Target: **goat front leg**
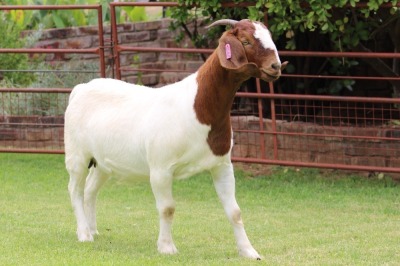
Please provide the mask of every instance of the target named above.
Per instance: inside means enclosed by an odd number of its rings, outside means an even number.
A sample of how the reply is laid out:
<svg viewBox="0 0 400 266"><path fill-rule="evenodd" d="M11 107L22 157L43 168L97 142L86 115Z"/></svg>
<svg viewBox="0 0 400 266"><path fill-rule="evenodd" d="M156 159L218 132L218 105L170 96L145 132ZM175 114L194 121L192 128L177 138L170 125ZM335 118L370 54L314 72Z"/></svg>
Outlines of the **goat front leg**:
<svg viewBox="0 0 400 266"><path fill-rule="evenodd" d="M258 253L252 246L248 238L244 228L244 225L241 218L241 212L236 200L235 195L235 181L232 163L228 162L215 168L211 171L213 178L215 188L219 198L222 204L226 214L231 224L232 224L239 254L244 257L255 259L262 259Z"/></svg>
<svg viewBox="0 0 400 266"><path fill-rule="evenodd" d="M178 252L173 242L172 237L171 230L173 218L175 210L175 203L173 199L172 192L172 185L173 177L168 173L164 173L152 171L150 175L150 181L152 189L154 195L156 200L156 204L159 214L160 224L160 228L159 235L157 243L158 251L163 254L174 254Z"/></svg>

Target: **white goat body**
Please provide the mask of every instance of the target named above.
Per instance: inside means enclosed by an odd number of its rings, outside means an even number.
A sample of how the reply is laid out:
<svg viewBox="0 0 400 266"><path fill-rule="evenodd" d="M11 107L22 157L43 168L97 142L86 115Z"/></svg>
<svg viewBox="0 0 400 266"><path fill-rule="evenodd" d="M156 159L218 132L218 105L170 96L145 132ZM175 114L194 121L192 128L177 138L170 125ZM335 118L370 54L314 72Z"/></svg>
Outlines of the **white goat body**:
<svg viewBox="0 0 400 266"><path fill-rule="evenodd" d="M195 79L198 74L193 74L178 83L158 89L154 89L111 79L96 79L86 84L80 84L73 89L66 116L66 124L75 126L66 128L66 152L79 151L83 152L81 160L86 163L91 158L95 158L97 166L100 170L108 174L124 178L149 177L151 168L170 172L175 179L185 178L204 170L208 170L217 164L227 160L222 157L214 156L205 141L211 126L201 124L197 119L193 107L197 88Z"/></svg>
<svg viewBox="0 0 400 266"><path fill-rule="evenodd" d="M172 196L172 180L185 178L208 169L212 175L215 188L234 231L239 254L246 257L260 259L259 254L252 246L244 229L240 209L235 198L235 182L230 153L232 146L232 135L229 115L235 92L242 82L251 77L258 77L270 82L277 79L286 63L281 64L274 44L266 27L259 23L243 20L239 22L230 20L219 20L212 25L230 24L234 27L223 34L219 41L219 46L198 71L179 82L157 89L153 89L110 79L96 79L84 84L77 85L72 91L65 115L65 141L66 167L70 175L69 191L77 222L77 233L79 241L93 241L93 235L98 234L95 209L97 192L110 176L129 178L149 177L160 218L160 229L157 243L159 252L167 254L177 253L171 234L172 221L175 209L175 203Z"/></svg>

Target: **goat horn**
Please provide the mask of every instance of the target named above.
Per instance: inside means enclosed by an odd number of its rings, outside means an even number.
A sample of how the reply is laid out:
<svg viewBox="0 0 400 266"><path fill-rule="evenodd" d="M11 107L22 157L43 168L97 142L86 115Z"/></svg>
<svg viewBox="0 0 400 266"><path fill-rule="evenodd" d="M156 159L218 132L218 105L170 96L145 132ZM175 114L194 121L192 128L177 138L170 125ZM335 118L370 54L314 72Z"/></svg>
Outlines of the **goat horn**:
<svg viewBox="0 0 400 266"><path fill-rule="evenodd" d="M234 25L238 23L238 21L230 19L220 19L222 20L218 20L207 26L204 28L208 29L208 28L220 25L225 25L236 26Z"/></svg>

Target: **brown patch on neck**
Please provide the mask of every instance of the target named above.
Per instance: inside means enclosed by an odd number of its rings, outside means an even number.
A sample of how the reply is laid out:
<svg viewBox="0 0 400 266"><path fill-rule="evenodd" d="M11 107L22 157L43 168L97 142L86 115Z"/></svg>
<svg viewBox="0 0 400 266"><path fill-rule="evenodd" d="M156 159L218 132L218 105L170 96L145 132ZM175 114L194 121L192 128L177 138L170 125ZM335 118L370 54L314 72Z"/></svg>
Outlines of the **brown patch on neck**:
<svg viewBox="0 0 400 266"><path fill-rule="evenodd" d="M232 134L231 131L230 112L236 91L244 80L240 79L240 75L228 71L221 66L216 52L214 52L208 59L206 63L199 69L197 77L198 89L194 104L194 108L198 121L203 124L210 125L211 129L208 135L207 140L209 146L215 156L222 156L226 154L230 151Z"/></svg>

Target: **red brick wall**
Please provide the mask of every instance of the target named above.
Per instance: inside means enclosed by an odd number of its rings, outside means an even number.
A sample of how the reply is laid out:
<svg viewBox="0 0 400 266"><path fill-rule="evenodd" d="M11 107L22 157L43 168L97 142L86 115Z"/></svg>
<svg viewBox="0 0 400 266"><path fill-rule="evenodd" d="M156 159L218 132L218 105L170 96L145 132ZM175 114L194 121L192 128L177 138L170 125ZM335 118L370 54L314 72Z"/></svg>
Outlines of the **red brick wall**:
<svg viewBox="0 0 400 266"><path fill-rule="evenodd" d="M64 139L63 134L63 126L64 120L63 116L46 116L48 117L40 116L0 116L0 124L3 124L0 128L0 148L7 149L47 149L51 150L58 149L63 149L63 143Z"/></svg>
<svg viewBox="0 0 400 266"><path fill-rule="evenodd" d="M399 143L388 140L364 140L360 138L348 138L348 136L365 136L396 137L400 135L400 129L382 128L375 127L367 128L322 126L310 123L277 121L277 145L278 160L320 163L361 165L387 167L398 167L400 160L400 152ZM0 148L33 149L63 149L63 116L14 116L10 117L0 116L0 121L3 125L0 129ZM247 158L264 158L261 149L261 139L264 139L265 152L264 159L274 159L274 135L257 133L260 128L258 117L242 116L240 117L232 117L232 124L234 131L234 141L233 156ZM264 119L264 130L271 132L271 120ZM249 130L254 132L243 132L239 130ZM284 135L286 132L293 135Z"/></svg>
<svg viewBox="0 0 400 266"><path fill-rule="evenodd" d="M120 58L122 67L132 67L145 69L176 70L185 71L180 73L172 72L145 72L141 73L133 72L123 72L123 80L134 83L141 83L148 86L158 87L167 84L175 82L185 77L189 74L196 71L203 62L198 54L159 53L151 52L141 53L123 53ZM175 34L168 29L171 19L163 19L157 21L143 22L124 24L118 25L118 41L121 45L145 47L192 47L190 42L187 39L178 44L174 40ZM99 46L97 25L88 27L79 27L60 29L54 29L44 30L42 36L35 46L38 48L71 48L75 49L84 48L94 48ZM46 55L46 61L51 62L66 62L79 59L89 62L98 62L98 56L94 54L89 54L77 55L56 53ZM104 31L105 44L110 46L111 35L110 26L105 26ZM106 64L110 64L111 56L111 49L108 47L105 51L107 57ZM107 73L107 77L113 77L110 69Z"/></svg>

